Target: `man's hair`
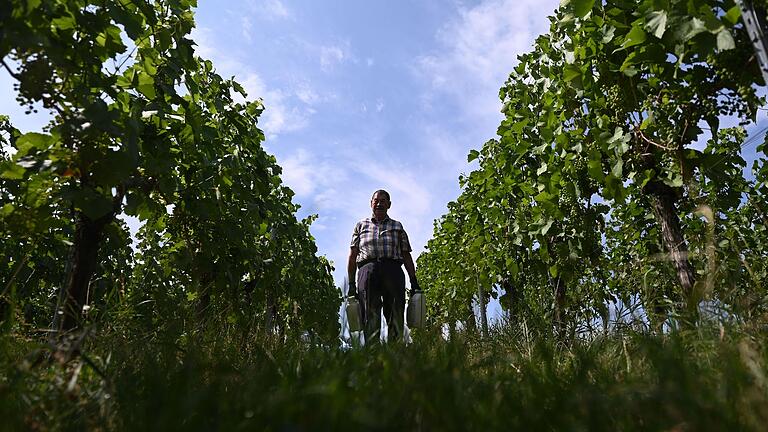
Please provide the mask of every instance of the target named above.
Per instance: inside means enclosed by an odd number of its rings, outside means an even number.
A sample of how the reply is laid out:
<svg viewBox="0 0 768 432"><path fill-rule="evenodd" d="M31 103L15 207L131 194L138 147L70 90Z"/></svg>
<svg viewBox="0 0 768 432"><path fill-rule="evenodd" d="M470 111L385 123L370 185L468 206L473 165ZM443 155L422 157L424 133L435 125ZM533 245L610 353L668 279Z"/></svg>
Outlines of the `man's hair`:
<svg viewBox="0 0 768 432"><path fill-rule="evenodd" d="M378 190L376 190L372 195L371 200L372 198L372 201L376 194L380 194L378 193L385 195L387 200L390 201L391 201L390 195L386 190L380 189Z"/></svg>

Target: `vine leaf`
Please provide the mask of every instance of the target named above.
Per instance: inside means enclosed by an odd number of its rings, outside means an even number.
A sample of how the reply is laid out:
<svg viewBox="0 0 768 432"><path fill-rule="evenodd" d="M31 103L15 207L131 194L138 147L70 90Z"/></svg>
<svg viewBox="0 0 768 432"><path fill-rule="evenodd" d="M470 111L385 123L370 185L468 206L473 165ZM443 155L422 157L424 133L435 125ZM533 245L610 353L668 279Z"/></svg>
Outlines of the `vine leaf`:
<svg viewBox="0 0 768 432"><path fill-rule="evenodd" d="M646 24L646 28L657 38L661 39L666 30L667 19L667 15L666 11L653 11L648 15Z"/></svg>
<svg viewBox="0 0 768 432"><path fill-rule="evenodd" d="M576 16L582 18L588 14L592 9L596 0L572 0L574 12Z"/></svg>

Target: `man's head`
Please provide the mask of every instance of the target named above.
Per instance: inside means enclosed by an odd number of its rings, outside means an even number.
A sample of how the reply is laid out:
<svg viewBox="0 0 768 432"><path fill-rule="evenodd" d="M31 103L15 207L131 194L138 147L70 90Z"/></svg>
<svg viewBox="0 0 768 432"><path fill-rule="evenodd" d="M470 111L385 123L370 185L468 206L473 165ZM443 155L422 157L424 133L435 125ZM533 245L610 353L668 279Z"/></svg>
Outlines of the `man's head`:
<svg viewBox="0 0 768 432"><path fill-rule="evenodd" d="M371 207L373 214L377 220L381 220L387 217L387 212L391 205L390 196L388 192L382 189L375 191L371 199Z"/></svg>

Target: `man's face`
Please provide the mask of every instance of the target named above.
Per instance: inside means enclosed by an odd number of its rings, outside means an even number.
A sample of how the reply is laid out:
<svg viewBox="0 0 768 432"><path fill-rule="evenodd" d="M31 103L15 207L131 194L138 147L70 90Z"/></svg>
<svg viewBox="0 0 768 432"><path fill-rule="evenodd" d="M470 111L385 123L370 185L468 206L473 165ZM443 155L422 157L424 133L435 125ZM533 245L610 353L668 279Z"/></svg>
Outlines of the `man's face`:
<svg viewBox="0 0 768 432"><path fill-rule="evenodd" d="M386 216L387 211L390 207L391 203L385 194L378 192L372 197L371 203L371 207L375 216L378 218Z"/></svg>

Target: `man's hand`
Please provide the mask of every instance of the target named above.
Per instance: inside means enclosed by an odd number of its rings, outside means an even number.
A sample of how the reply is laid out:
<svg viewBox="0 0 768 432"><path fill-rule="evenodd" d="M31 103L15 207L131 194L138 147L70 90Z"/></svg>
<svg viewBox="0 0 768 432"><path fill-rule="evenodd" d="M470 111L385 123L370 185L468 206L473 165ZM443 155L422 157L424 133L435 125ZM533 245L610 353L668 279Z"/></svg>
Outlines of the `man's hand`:
<svg viewBox="0 0 768 432"><path fill-rule="evenodd" d="M356 259L359 252L358 248L354 246L350 247L350 254L348 260L347 268L348 272L348 288L347 297L355 297L357 293L356 284L356 277L355 277L357 270L356 263Z"/></svg>
<svg viewBox="0 0 768 432"><path fill-rule="evenodd" d="M410 281L411 289L411 294L417 291L421 291L416 277L416 273L415 268L410 252L402 251L403 263L407 272Z"/></svg>
<svg viewBox="0 0 768 432"><path fill-rule="evenodd" d="M411 290L411 295L412 295L416 292L421 291L421 289L416 278L414 277L413 276L410 280Z"/></svg>

